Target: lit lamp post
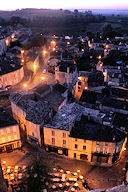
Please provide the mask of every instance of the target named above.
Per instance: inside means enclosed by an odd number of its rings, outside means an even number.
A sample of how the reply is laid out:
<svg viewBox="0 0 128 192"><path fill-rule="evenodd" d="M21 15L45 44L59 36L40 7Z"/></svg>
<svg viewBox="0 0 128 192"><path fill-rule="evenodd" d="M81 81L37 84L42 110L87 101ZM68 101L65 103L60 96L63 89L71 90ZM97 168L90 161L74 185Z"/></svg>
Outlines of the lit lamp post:
<svg viewBox="0 0 128 192"><path fill-rule="evenodd" d="M56 46L56 42L54 40L52 41L51 42L52 47L55 47Z"/></svg>
<svg viewBox="0 0 128 192"><path fill-rule="evenodd" d="M27 83L24 83L23 86L25 88L27 88L28 87Z"/></svg>
<svg viewBox="0 0 128 192"><path fill-rule="evenodd" d="M45 80L45 76L44 78L42 75L41 80Z"/></svg>
<svg viewBox="0 0 128 192"><path fill-rule="evenodd" d="M34 62L33 67L34 71L36 71L37 67L37 66Z"/></svg>
<svg viewBox="0 0 128 192"><path fill-rule="evenodd" d="M101 60L101 55L100 56L99 54L98 59Z"/></svg>
<svg viewBox="0 0 128 192"><path fill-rule="evenodd" d="M43 52L44 57L47 53L47 51L45 49Z"/></svg>
<svg viewBox="0 0 128 192"><path fill-rule="evenodd" d="M9 44L9 40L7 38L6 40L6 46L10 45Z"/></svg>

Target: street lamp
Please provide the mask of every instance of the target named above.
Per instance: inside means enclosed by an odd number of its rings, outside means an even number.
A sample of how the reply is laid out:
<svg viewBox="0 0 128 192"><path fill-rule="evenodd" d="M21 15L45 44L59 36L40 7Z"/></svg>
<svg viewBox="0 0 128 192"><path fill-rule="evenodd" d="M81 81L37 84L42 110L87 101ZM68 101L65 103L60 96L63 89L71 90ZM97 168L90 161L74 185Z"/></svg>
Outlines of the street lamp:
<svg viewBox="0 0 128 192"><path fill-rule="evenodd" d="M25 83L23 84L24 88L27 88L28 87L27 83Z"/></svg>
<svg viewBox="0 0 128 192"><path fill-rule="evenodd" d="M52 42L51 40L51 44L54 45L57 43L53 40Z"/></svg>
<svg viewBox="0 0 128 192"><path fill-rule="evenodd" d="M6 161L3 161L3 164L6 164Z"/></svg>
<svg viewBox="0 0 128 192"><path fill-rule="evenodd" d="M47 53L46 49L45 51L44 49L43 54L46 55Z"/></svg>
<svg viewBox="0 0 128 192"><path fill-rule="evenodd" d="M24 50L21 50L21 54L25 53L24 52Z"/></svg>
<svg viewBox="0 0 128 192"><path fill-rule="evenodd" d="M44 80L46 78L42 76L41 79Z"/></svg>
<svg viewBox="0 0 128 192"><path fill-rule="evenodd" d="M37 66L34 62L33 67L35 71L37 67Z"/></svg>
<svg viewBox="0 0 128 192"><path fill-rule="evenodd" d="M101 60L101 55L100 56L99 54L98 59Z"/></svg>
<svg viewBox="0 0 128 192"><path fill-rule="evenodd" d="M106 45L106 49L110 48L109 47L109 45Z"/></svg>

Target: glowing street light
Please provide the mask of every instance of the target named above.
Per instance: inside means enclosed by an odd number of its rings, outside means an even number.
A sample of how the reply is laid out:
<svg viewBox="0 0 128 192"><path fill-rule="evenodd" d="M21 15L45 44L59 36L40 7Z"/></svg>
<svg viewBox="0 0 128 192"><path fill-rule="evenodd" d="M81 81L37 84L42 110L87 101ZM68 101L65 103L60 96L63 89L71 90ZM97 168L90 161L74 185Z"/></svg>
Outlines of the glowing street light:
<svg viewBox="0 0 128 192"><path fill-rule="evenodd" d="M99 54L98 59L101 60L101 55L100 56Z"/></svg>
<svg viewBox="0 0 128 192"><path fill-rule="evenodd" d="M56 43L54 40L50 42L52 43L51 44L55 45Z"/></svg>
<svg viewBox="0 0 128 192"><path fill-rule="evenodd" d="M6 164L6 161L3 161L3 164Z"/></svg>
<svg viewBox="0 0 128 192"><path fill-rule="evenodd" d="M37 66L34 62L33 67L35 71L37 67Z"/></svg>
<svg viewBox="0 0 128 192"><path fill-rule="evenodd" d="M89 87L85 86L85 90L89 89L87 88Z"/></svg>
<svg viewBox="0 0 128 192"><path fill-rule="evenodd" d="M78 174L80 171L81 170L77 170Z"/></svg>
<svg viewBox="0 0 128 192"><path fill-rule="evenodd" d="M23 64L24 60L24 59L22 59L21 61Z"/></svg>
<svg viewBox="0 0 128 192"><path fill-rule="evenodd" d="M8 47L9 43L8 39L6 39L6 40L6 44Z"/></svg>
<svg viewBox="0 0 128 192"><path fill-rule="evenodd" d="M45 49L43 52L44 55L48 53L47 52Z"/></svg>
<svg viewBox="0 0 128 192"><path fill-rule="evenodd" d="M106 45L106 49L110 48L109 47L109 45Z"/></svg>
<svg viewBox="0 0 128 192"><path fill-rule="evenodd" d="M24 52L24 50L21 50L21 54L25 53Z"/></svg>
<svg viewBox="0 0 128 192"><path fill-rule="evenodd" d="M28 87L27 83L25 83L23 84L24 88L27 88Z"/></svg>
<svg viewBox="0 0 128 192"><path fill-rule="evenodd" d="M93 46L93 44L90 44L89 47L92 48Z"/></svg>
<svg viewBox="0 0 128 192"><path fill-rule="evenodd" d="M45 77L42 76L41 79L44 80L45 80Z"/></svg>
<svg viewBox="0 0 128 192"><path fill-rule="evenodd" d="M12 34L11 38L13 39L14 38L14 34Z"/></svg>
<svg viewBox="0 0 128 192"><path fill-rule="evenodd" d="M70 42L67 42L67 45L70 45Z"/></svg>

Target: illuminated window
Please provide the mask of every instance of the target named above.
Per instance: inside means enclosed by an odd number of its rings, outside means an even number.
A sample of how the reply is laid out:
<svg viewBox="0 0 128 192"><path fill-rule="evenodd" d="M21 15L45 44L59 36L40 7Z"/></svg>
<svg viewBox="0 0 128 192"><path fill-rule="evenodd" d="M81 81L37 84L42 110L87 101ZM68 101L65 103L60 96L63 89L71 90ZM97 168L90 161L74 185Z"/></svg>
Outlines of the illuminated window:
<svg viewBox="0 0 128 192"><path fill-rule="evenodd" d="M55 131L52 131L52 136L55 136Z"/></svg>
<svg viewBox="0 0 128 192"><path fill-rule="evenodd" d="M5 138L2 138L2 143L5 143Z"/></svg>
<svg viewBox="0 0 128 192"><path fill-rule="evenodd" d="M8 128L6 129L8 134L10 133L10 128Z"/></svg>
<svg viewBox="0 0 128 192"><path fill-rule="evenodd" d="M1 136L2 135L4 135L4 132L2 128L0 131Z"/></svg>
<svg viewBox="0 0 128 192"><path fill-rule="evenodd" d="M17 140L17 135L14 135L14 139Z"/></svg>
<svg viewBox="0 0 128 192"><path fill-rule="evenodd" d="M78 147L78 145L76 143L75 146L76 150Z"/></svg>
<svg viewBox="0 0 128 192"><path fill-rule="evenodd" d="M65 147L66 143L66 140L63 140L63 144Z"/></svg>
<svg viewBox="0 0 128 192"><path fill-rule="evenodd" d="M86 150L86 146L83 146L83 150Z"/></svg>
<svg viewBox="0 0 128 192"><path fill-rule="evenodd" d="M52 138L52 144L55 144L55 138Z"/></svg>
<svg viewBox="0 0 128 192"><path fill-rule="evenodd" d="M11 136L8 136L8 141L11 141Z"/></svg>
<svg viewBox="0 0 128 192"><path fill-rule="evenodd" d="M66 136L66 133L63 133L63 138L67 137Z"/></svg>
<svg viewBox="0 0 128 192"><path fill-rule="evenodd" d="M13 127L13 132L16 132L16 127Z"/></svg>

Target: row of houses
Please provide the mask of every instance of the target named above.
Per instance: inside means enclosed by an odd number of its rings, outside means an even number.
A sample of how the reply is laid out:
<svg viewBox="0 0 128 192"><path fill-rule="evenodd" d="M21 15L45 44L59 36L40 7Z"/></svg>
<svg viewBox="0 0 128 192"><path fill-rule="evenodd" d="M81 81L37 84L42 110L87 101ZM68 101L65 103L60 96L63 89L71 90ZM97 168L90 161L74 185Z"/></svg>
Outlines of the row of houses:
<svg viewBox="0 0 128 192"><path fill-rule="evenodd" d="M23 93L15 93L10 96L11 105L12 109L13 117L18 123L20 128L25 134L28 141L33 144L37 144L45 147L46 151L50 151L58 153L58 154L67 156L69 158L75 158L79 160L87 160L90 162L97 163L112 164L117 158L121 156L123 150L126 142L126 134L120 130L112 127L106 126L103 123L103 119L104 113L102 113L98 110L88 108L83 106L76 103L67 103L67 96L65 97L67 93L67 89L62 86L57 84L57 85L51 88L49 87L42 87L43 91L41 93L41 87L39 88L33 93L21 92ZM54 98L56 93L56 100L52 99L52 95Z"/></svg>

